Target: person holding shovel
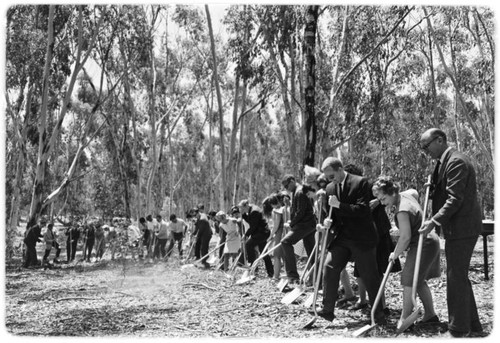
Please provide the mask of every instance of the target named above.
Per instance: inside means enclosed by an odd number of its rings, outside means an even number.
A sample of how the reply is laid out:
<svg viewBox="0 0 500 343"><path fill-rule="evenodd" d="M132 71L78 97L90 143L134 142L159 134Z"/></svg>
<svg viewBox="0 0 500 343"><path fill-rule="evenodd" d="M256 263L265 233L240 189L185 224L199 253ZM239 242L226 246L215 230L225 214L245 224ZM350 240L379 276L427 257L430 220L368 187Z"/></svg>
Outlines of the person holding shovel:
<svg viewBox="0 0 500 343"><path fill-rule="evenodd" d="M324 227L332 233L332 240L327 247L328 253L323 269L323 308L315 314L331 322L335 318L334 311L338 294L337 292L340 280L340 274L350 260L354 260L361 278L365 283L371 304L373 307L381 281L376 260L376 248L378 237L369 206L370 196L369 182L366 178L348 173L343 168L342 162L337 157L327 157L322 164L322 171L331 183L327 186L326 191L328 208L332 210L332 215L324 221ZM374 311L374 319L377 324L386 324L386 318L381 306L376 304Z"/></svg>
<svg viewBox="0 0 500 343"><path fill-rule="evenodd" d="M256 259L256 248L258 248L260 253L262 253L267 243L267 240L270 236L270 231L268 227L268 224L262 213L262 209L254 204L249 203L249 200L245 199L240 201L238 205L243 219L249 224L249 229L245 232L245 236L248 238L245 245L248 261L251 265ZM267 254L264 259L267 275L272 279L274 271L271 258Z"/></svg>
<svg viewBox="0 0 500 343"><path fill-rule="evenodd" d="M305 187L298 183L293 175L287 174L282 179L282 185L284 189L292 194L292 198L290 210L290 219L284 224L285 230L289 230L285 237L281 240L282 250L284 254L285 268L289 283L291 284L299 282L299 275L297 271L296 261L294 247L294 245L302 239L308 258L313 251L315 243L316 219L313 207L313 201L308 197L307 193L310 187Z"/></svg>
<svg viewBox="0 0 500 343"><path fill-rule="evenodd" d="M434 229L439 234L443 234L445 241L445 246L447 285L448 325L449 333L452 337L464 337L469 336L473 333L481 333L483 330L480 322L473 290L468 275L472 254L482 227L482 213L478 198L476 180L476 173L471 159L462 153L448 146L446 134L441 130L434 127L422 133L420 140L420 147L428 156L437 161L431 181L432 197L432 219L425 222L420 232L426 235Z"/></svg>
<svg viewBox="0 0 500 343"><path fill-rule="evenodd" d="M394 250L389 256L389 261L396 261L403 252L408 250L404 266L401 275L401 283L403 287L403 308L397 325L398 329L404 321L413 311L412 290L414 273L416 262L417 248L419 237L419 230L422 224L422 209L416 198L412 194L412 190L399 192L399 186L388 177L382 176L377 179L372 188L373 193L381 204L389 208L394 208L394 219L399 231L399 238ZM440 276L440 245L438 235L433 231L426 236L423 242L416 290L423 304L425 313L420 323L425 324L440 322L435 312L433 304L432 293L426 281Z"/></svg>

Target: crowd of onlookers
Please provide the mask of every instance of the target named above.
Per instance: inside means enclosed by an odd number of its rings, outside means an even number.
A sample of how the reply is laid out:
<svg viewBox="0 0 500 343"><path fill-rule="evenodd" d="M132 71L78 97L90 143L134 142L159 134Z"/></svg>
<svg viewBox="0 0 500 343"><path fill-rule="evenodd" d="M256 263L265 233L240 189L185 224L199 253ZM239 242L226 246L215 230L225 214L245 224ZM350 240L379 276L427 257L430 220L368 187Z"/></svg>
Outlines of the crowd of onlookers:
<svg viewBox="0 0 500 343"><path fill-rule="evenodd" d="M136 223L124 218L115 218L106 223L98 219L84 219L65 222L58 218L58 225L42 217L37 224L29 228L25 233L23 241L25 245L24 267L28 267L40 265L36 249L36 243L43 243L44 249L42 264L47 265L75 261L77 252L81 252L81 261L88 262L99 261L104 258L112 260L119 258L145 259L151 261L166 260L174 250L175 243L182 258L185 247L183 243L184 238L188 236L189 242L194 238L192 230L193 226L192 221L179 218L173 213L167 223L161 215L141 217ZM61 251L64 246L66 250L66 260L61 260ZM51 251L54 251L53 258L50 262Z"/></svg>

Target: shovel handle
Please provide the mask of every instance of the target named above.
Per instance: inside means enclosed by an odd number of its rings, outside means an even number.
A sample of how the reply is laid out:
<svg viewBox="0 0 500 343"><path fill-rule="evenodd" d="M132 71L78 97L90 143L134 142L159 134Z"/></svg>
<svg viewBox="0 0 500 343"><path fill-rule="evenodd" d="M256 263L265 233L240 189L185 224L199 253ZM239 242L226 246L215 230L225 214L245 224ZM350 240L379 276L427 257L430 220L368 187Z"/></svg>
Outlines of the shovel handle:
<svg viewBox="0 0 500 343"><path fill-rule="evenodd" d="M384 275L380 285L374 302L372 306L371 313L371 324L375 326L375 313L376 309L384 291L386 282L387 282L388 277L394 264L394 260L390 260L390 261L386 269L386 271Z"/></svg>
<svg viewBox="0 0 500 343"><path fill-rule="evenodd" d="M412 285L412 301L415 308L417 308L417 302L416 297L418 281L418 278L420 266L422 251L424 235L422 232L419 236L416 257L415 266ZM428 206L430 190L431 177L429 174L427 181L428 186L427 187L425 196L423 212L422 217L422 227L426 219Z"/></svg>

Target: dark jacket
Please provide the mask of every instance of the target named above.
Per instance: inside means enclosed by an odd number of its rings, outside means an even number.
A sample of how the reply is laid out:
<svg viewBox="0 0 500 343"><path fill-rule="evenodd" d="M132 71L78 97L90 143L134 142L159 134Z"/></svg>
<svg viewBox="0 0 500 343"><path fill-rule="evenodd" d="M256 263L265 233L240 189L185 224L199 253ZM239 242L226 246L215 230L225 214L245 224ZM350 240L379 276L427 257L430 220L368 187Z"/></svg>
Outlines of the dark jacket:
<svg viewBox="0 0 500 343"><path fill-rule="evenodd" d="M433 219L442 226L437 228L437 232L442 231L445 239L452 239L471 238L477 236L481 233L482 225L482 211L477 197L476 174L473 166L469 158L465 155L453 149L446 152L443 162L439 170L439 174L436 180L432 180L434 187L432 199L432 205Z"/></svg>
<svg viewBox="0 0 500 343"><path fill-rule="evenodd" d="M297 186L293 197L291 206L290 211L290 226L292 230L301 229L310 229L311 227L315 228L316 220L314 213L313 204L311 199L305 194L303 186Z"/></svg>
<svg viewBox="0 0 500 343"><path fill-rule="evenodd" d="M263 215L262 209L257 206L252 204L249 209L249 212L242 215L242 218L249 224L249 228L245 234L247 237L251 236L257 240L265 240L269 237L270 233L267 222Z"/></svg>
<svg viewBox="0 0 500 343"><path fill-rule="evenodd" d="M339 208L333 208L332 216L334 235L339 239L345 239L359 243L359 247L372 248L377 244L378 238L377 232L373 221L369 204L370 196L371 192L367 178L347 173L346 179L343 188L342 194L338 195L338 186L334 183L330 183L326 189L327 198L332 195L336 195L340 202Z"/></svg>

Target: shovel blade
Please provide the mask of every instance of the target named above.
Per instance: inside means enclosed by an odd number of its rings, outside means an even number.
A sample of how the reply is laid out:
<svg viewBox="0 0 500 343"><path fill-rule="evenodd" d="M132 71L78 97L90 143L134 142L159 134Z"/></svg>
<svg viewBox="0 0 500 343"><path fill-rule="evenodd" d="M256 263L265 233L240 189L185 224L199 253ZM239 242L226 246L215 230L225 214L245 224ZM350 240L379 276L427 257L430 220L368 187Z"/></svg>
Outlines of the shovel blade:
<svg viewBox="0 0 500 343"><path fill-rule="evenodd" d="M236 284L243 284L251 281L252 279L253 281L254 276L250 274L251 273L247 270L246 269L242 276L237 282L236 280Z"/></svg>
<svg viewBox="0 0 500 343"><path fill-rule="evenodd" d="M359 329L354 332L353 332L352 336L354 337L358 337L363 336L369 332L371 330L376 327L376 324L368 324L363 327Z"/></svg>
<svg viewBox="0 0 500 343"><path fill-rule="evenodd" d="M277 286L280 292L283 292L288 283L288 279L286 278L282 278L279 282Z"/></svg>
<svg viewBox="0 0 500 343"><path fill-rule="evenodd" d="M402 322L401 326L397 329L396 334L398 335L403 332L407 329L413 324L414 324L420 315L420 309L418 309L411 314Z"/></svg>
<svg viewBox="0 0 500 343"><path fill-rule="evenodd" d="M302 287L298 286L300 287L295 288L290 292L283 297L281 301L282 304L286 304L287 305L291 304L296 300L302 295L304 291Z"/></svg>
<svg viewBox="0 0 500 343"><path fill-rule="evenodd" d="M312 294L309 294L303 304L304 307L308 308L312 306L314 301L314 293L310 293Z"/></svg>
<svg viewBox="0 0 500 343"><path fill-rule="evenodd" d="M212 264L214 264L217 260L217 258L213 255L211 255L207 261L207 263Z"/></svg>
<svg viewBox="0 0 500 343"><path fill-rule="evenodd" d="M315 315L312 319L303 326L303 329L311 329L316 321L317 317Z"/></svg>

